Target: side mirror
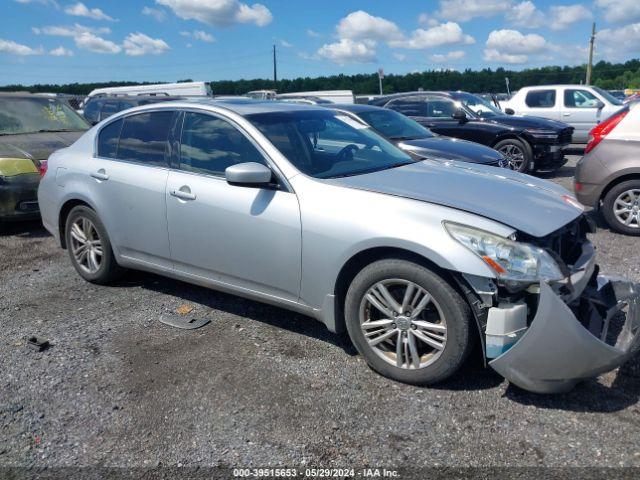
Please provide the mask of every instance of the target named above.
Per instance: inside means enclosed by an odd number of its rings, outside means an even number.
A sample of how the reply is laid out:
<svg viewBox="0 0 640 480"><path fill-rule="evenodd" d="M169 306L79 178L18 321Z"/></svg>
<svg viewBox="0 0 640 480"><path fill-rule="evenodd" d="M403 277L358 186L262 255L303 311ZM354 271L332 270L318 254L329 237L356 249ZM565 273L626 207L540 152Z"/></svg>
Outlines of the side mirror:
<svg viewBox="0 0 640 480"><path fill-rule="evenodd" d="M272 179L272 171L265 165L255 162L247 162L233 165L225 169L225 178L230 185L247 186L257 187L269 185Z"/></svg>
<svg viewBox="0 0 640 480"><path fill-rule="evenodd" d="M465 112L461 109L457 109L452 115L452 118L459 121L463 122L467 120L467 117Z"/></svg>
<svg viewBox="0 0 640 480"><path fill-rule="evenodd" d="M605 105L602 101L598 100L596 104L597 108L598 110L599 108L599 110L604 108L605 106Z"/></svg>
<svg viewBox="0 0 640 480"><path fill-rule="evenodd" d="M515 113L515 111L511 108L506 108L505 110L505 114L510 115L514 115Z"/></svg>

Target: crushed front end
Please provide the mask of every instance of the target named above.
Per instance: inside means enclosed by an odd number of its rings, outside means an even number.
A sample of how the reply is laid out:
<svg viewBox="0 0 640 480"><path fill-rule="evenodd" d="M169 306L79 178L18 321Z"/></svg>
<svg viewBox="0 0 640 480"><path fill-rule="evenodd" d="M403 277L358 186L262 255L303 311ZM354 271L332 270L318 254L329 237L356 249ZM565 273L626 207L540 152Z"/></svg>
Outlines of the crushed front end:
<svg viewBox="0 0 640 480"><path fill-rule="evenodd" d="M465 275L466 283L476 295L475 311L486 342L485 350L491 367L515 385L535 393L556 393L568 391L581 380L595 377L620 366L640 349L640 285L625 280L609 278L599 275L595 257L595 249L585 235L592 228L585 217L581 218L542 239L518 234L518 240L533 244L549 253L559 265L564 277L560 280L532 282L505 281Z"/></svg>

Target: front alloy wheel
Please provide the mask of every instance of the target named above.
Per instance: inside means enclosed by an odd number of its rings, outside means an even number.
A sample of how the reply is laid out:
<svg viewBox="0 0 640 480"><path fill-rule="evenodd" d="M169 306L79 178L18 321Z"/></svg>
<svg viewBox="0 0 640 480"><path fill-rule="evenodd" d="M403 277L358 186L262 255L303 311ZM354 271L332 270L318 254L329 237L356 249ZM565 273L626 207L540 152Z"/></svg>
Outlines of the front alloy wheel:
<svg viewBox="0 0 640 480"><path fill-rule="evenodd" d="M405 369L417 369L426 367L438 359L445 347L447 339L447 331L445 317L439 305L427 291L412 281L400 279L391 279L378 282L369 289L362 300L360 310L360 326L369 345L378 356L391 365Z"/></svg>
<svg viewBox="0 0 640 480"><path fill-rule="evenodd" d="M525 161L525 154L523 149L516 145L512 144L507 144L502 147L498 150L505 157L503 161L499 162L501 167L516 171L522 171L522 167Z"/></svg>

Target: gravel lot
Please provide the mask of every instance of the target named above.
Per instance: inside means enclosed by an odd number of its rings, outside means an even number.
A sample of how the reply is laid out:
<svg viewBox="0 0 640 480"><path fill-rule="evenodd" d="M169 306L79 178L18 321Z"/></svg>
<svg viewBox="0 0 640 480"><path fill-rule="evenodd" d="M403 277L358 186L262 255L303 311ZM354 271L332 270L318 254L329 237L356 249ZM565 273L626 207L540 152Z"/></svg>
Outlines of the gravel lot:
<svg viewBox="0 0 640 480"><path fill-rule="evenodd" d="M640 356L619 370L583 384L570 393L557 396L532 395L510 385L490 369L483 369L477 352L454 379L435 388L418 388L389 381L370 371L345 338L334 337L320 324L298 314L148 274L131 273L116 286L100 287L84 282L74 271L66 254L38 224L15 225L0 233L0 466L237 466L340 467L465 466L640 466ZM640 282L640 250L637 239L614 234L601 226L594 236L603 273L626 276ZM210 318L212 323L196 331L181 331L158 322L184 303L195 307L191 315ZM28 348L24 338L34 335L50 340L52 347L40 353ZM576 157L552 177L570 189Z"/></svg>

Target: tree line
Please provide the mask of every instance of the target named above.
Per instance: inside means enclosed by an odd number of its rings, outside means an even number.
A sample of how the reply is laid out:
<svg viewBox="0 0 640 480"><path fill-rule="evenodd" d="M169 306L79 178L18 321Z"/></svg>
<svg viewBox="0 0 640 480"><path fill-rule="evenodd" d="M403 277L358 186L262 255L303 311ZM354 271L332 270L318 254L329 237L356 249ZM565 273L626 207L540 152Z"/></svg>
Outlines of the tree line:
<svg viewBox="0 0 640 480"><path fill-rule="evenodd" d="M510 89L513 91L525 86L551 84L579 84L585 81L586 65L580 66L550 66L538 68L530 68L519 71L509 70L503 68L459 71L455 70L431 70L400 75L390 74L383 78L383 93L392 93L419 90L461 90L473 92L489 92L493 93L506 92L505 78L509 79ZM378 93L379 89L377 72L370 74L342 75L282 79L275 83L270 79L248 79L212 81L211 86L215 95L240 95L252 90L275 89L281 93L318 90L337 90L344 89L353 90L355 94L371 94ZM613 63L601 61L594 65L592 76L592 84L608 89L640 88L640 59L634 59L623 63ZM95 88L129 85L139 85L163 82L123 82L114 81L107 82L62 84L8 85L0 87L0 91L19 91L65 93L76 95L85 95Z"/></svg>

